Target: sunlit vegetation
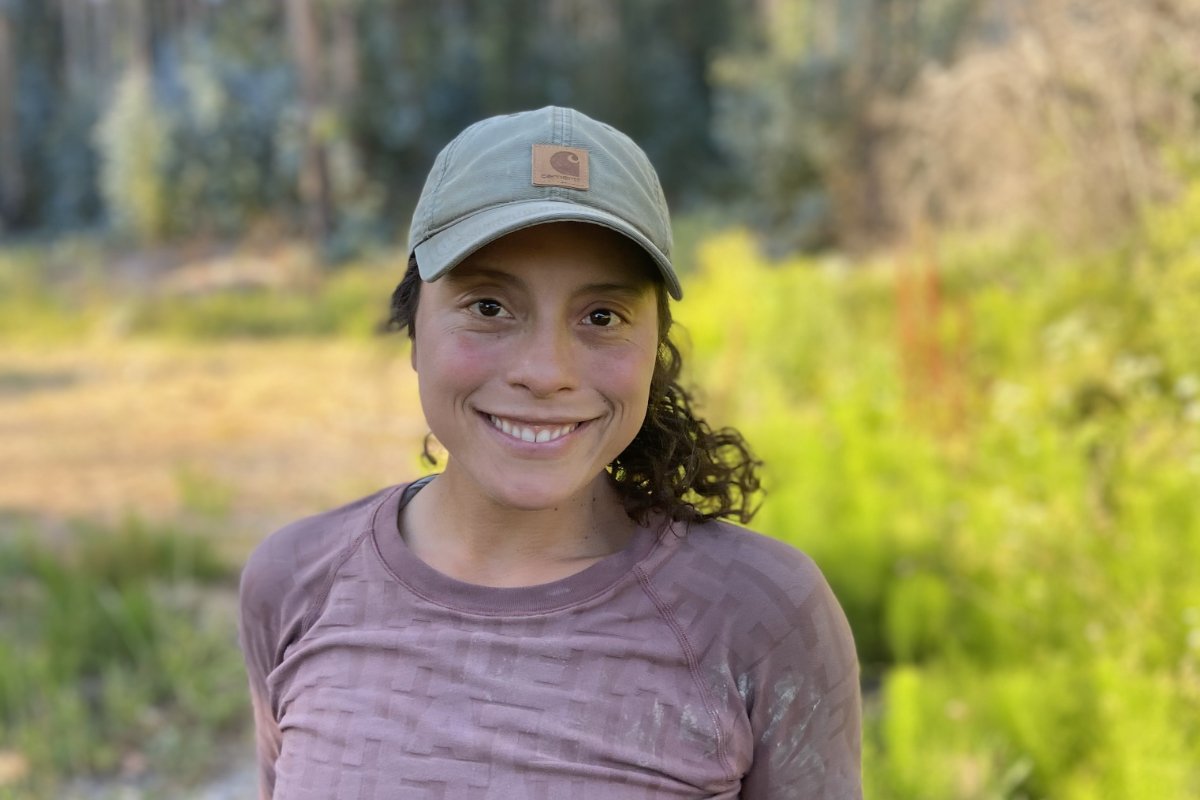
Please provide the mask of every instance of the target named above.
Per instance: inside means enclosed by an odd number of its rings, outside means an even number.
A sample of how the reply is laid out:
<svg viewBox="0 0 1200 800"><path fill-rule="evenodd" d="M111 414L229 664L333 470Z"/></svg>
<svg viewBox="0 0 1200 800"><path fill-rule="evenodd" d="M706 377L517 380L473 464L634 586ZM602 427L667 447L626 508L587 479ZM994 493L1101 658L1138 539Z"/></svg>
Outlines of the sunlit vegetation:
<svg viewBox="0 0 1200 800"><path fill-rule="evenodd" d="M697 374L707 376L710 405L741 424L770 466L769 493L756 525L811 552L832 581L852 621L865 669L869 715L866 764L870 796L884 798L1186 798L1200 791L1200 313L1200 191L1177 207L1150 215L1141 231L1121 247L1076 257L1035 242L945 242L926 251L863 269L800 260L769 264L741 234L710 240L679 316L695 341Z"/></svg>
<svg viewBox="0 0 1200 800"><path fill-rule="evenodd" d="M131 519L116 527L78 525L52 543L37 535L34 526L7 519L5 528L13 528L0 543L0 580L4 587L0 618L5 647L0 650L0 749L5 767L0 773L0 797L53 797L66 779L100 775L143 776L146 788L159 787L167 774L175 781L203 778L238 743L245 728L245 690L231 617L231 592L237 569L216 556L210 543L194 533Z"/></svg>
<svg viewBox="0 0 1200 800"><path fill-rule="evenodd" d="M676 310L691 369L713 423L739 425L768 464L768 492L754 526L808 550L826 572L848 612L863 661L867 719L865 766L870 796L880 798L1188 798L1200 789L1200 324L1200 190L1153 214L1119 247L1072 255L1037 239L944 239L923 250L863 264L811 259L768 261L742 231L712 234L692 245L685 299ZM136 521L44 542L28 531L4 541L0 626L16 647L0 650L0 752L29 766L28 775L119 774L142 758L171 773L183 740L208 747L247 729L241 671L228 615L199 599L229 593L235 566L185 531ZM28 305L25 313L74 337L115 336L115 348L151 340L197 353L231 336L252 338L245 346L270 354L297 338L336 338L361 349L395 275L381 266L332 275L291 295L306 311L267 331L258 313L277 298L273 289L252 305L227 290L169 310L146 298L116 335L103 321L114 312L110 300L96 300L88 324ZM192 517L210 525L229 513L231 489L195 473L178 482ZM35 250L3 262L9 284ZM26 289L57 302L54 289L29 282ZM272 400L270 414L286 412L286 392ZM19 331L5 329L14 353L23 348Z"/></svg>

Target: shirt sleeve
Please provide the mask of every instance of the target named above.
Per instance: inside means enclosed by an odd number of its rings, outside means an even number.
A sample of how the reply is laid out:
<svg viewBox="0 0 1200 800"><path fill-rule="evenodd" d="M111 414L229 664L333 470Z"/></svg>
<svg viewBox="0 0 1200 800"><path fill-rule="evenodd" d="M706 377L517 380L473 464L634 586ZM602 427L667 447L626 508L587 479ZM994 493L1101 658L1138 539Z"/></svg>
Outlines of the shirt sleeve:
<svg viewBox="0 0 1200 800"><path fill-rule="evenodd" d="M266 698L260 689L256 688L252 678L251 689L251 697L255 726L259 795L260 800L269 800L273 795L275 780L275 764L280 752L281 738L280 730Z"/></svg>
<svg viewBox="0 0 1200 800"><path fill-rule="evenodd" d="M280 753L282 735L270 699L267 677L274 668L281 635L280 621L282 612L278 605L280 598L273 590L270 572L262 553L254 553L243 571L239 595L239 638L247 670L255 730L257 766L260 800L270 800L273 794L275 781L275 765Z"/></svg>
<svg viewBox="0 0 1200 800"><path fill-rule="evenodd" d="M394 494L399 487L391 487L344 506L291 523L263 540L248 559L242 573L239 594L239 639L245 661L255 726L260 800L269 800L274 792L278 761L284 749L279 716L279 686L272 683L271 676L281 664L289 647L303 637L312 616L327 597L338 569L369 534L371 522L382 501Z"/></svg>
<svg viewBox="0 0 1200 800"><path fill-rule="evenodd" d="M795 623L749 673L753 694L747 701L754 738L752 767L743 778L741 800L861 800L861 705L858 662L853 638L845 615L824 578L811 562L812 581L792 612Z"/></svg>

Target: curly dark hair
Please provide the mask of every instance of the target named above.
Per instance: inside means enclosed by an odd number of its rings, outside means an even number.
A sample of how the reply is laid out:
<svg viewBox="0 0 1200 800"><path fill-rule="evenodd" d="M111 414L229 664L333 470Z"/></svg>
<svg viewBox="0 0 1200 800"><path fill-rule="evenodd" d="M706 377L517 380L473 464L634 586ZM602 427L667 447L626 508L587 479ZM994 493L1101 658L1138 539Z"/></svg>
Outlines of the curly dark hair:
<svg viewBox="0 0 1200 800"><path fill-rule="evenodd" d="M666 291L661 281L656 281L659 347L651 383L647 413L641 429L623 452L609 466L609 476L622 500L627 514L644 525L655 512L674 520L694 522L726 517L747 524L757 511L756 496L762 491L758 471L762 465L738 430L727 427L715 431L692 411L692 396L678 381L683 366L681 352L669 336L673 323ZM404 330L415 343L415 320L421 284L415 257L410 257L406 273L392 294L389 319L382 328L390 332ZM428 451L428 440L422 456L431 464L437 463Z"/></svg>

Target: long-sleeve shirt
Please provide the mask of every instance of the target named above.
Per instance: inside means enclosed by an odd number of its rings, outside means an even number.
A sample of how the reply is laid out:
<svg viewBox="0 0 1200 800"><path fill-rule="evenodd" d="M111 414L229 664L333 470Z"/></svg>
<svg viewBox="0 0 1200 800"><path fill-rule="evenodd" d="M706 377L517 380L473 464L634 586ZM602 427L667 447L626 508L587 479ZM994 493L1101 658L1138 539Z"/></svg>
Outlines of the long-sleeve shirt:
<svg viewBox="0 0 1200 800"><path fill-rule="evenodd" d="M422 483L390 488L333 511L295 522L270 536L252 554L242 576L240 630L255 716L262 799L290 800L466 799L631 800L635 798L860 799L860 696L854 643L843 612L813 561L789 545L724 522L639 528L625 548L560 581L530 587L498 588L463 583L434 570L409 551L397 528L400 509Z"/></svg>

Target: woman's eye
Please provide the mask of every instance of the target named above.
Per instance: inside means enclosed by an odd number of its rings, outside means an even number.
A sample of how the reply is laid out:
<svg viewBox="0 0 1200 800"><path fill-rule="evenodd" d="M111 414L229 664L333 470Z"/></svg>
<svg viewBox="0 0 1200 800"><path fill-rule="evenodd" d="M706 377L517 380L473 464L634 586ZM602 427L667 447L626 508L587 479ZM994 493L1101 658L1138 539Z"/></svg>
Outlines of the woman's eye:
<svg viewBox="0 0 1200 800"><path fill-rule="evenodd" d="M612 311L605 309L599 309L589 313L587 317L589 324L604 327L615 325L619 321L619 317Z"/></svg>
<svg viewBox="0 0 1200 800"><path fill-rule="evenodd" d="M488 299L483 299L472 304L480 314L485 317L497 317L503 313L503 308L499 302Z"/></svg>

